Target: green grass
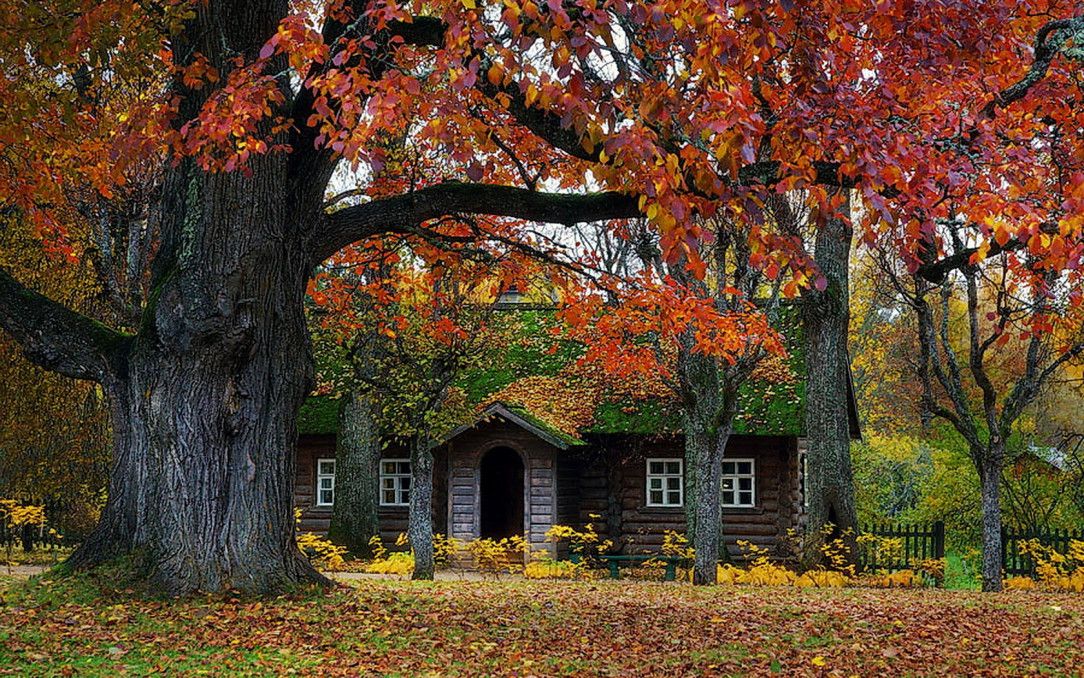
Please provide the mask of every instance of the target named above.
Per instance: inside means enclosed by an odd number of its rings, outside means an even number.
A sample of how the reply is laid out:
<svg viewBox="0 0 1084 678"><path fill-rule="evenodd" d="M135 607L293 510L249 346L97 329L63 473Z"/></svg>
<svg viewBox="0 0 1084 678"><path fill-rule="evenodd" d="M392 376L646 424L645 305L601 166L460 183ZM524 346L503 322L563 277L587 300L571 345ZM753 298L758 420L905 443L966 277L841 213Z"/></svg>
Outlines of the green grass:
<svg viewBox="0 0 1084 678"><path fill-rule="evenodd" d="M944 588L954 590L977 590L981 589L981 583L972 564L959 553L949 552L946 557Z"/></svg>
<svg viewBox="0 0 1084 678"><path fill-rule="evenodd" d="M31 581L0 580L0 675L143 675L157 671L175 675L585 675L800 675L965 674L980 673L1073 675L1084 663L1084 596L1027 592L987 595L971 591L714 587L609 580L589 582L471 581L412 582L367 580L331 591L305 589L265 599L242 596L199 596L176 600L164 599L145 586L117 589L131 571L109 567L91 575L61 576L50 574Z"/></svg>

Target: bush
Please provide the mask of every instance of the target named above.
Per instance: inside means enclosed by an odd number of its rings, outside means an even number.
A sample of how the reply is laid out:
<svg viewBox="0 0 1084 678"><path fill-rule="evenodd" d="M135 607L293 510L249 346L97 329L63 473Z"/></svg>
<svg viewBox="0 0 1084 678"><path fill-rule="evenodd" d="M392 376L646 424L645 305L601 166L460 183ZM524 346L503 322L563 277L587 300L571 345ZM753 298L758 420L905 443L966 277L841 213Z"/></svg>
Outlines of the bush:
<svg viewBox="0 0 1084 678"><path fill-rule="evenodd" d="M528 579L592 579L592 572L582 563L574 563L570 561L558 561L546 557L530 561L525 567L522 575Z"/></svg>

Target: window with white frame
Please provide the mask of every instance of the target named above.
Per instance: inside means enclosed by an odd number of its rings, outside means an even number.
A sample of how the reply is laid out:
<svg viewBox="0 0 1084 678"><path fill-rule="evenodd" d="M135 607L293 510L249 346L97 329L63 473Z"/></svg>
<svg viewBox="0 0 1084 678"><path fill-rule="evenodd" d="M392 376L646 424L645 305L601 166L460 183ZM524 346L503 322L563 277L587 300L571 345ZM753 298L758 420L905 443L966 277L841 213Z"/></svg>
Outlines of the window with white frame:
<svg viewBox="0 0 1084 678"><path fill-rule="evenodd" d="M326 507L334 505L335 459L323 458L325 459L317 459L316 466L317 471L316 476L316 506Z"/></svg>
<svg viewBox="0 0 1084 678"><path fill-rule="evenodd" d="M646 462L646 486L647 498L646 505L650 507L681 507L683 503L683 459L671 459L649 458Z"/></svg>
<svg viewBox="0 0 1084 678"><path fill-rule="evenodd" d="M380 463L380 505L385 506L408 506L411 478L411 464L409 459L383 459Z"/></svg>
<svg viewBox="0 0 1084 678"><path fill-rule="evenodd" d="M723 461L722 476L722 504L726 507L755 507L755 463L753 459L732 459Z"/></svg>

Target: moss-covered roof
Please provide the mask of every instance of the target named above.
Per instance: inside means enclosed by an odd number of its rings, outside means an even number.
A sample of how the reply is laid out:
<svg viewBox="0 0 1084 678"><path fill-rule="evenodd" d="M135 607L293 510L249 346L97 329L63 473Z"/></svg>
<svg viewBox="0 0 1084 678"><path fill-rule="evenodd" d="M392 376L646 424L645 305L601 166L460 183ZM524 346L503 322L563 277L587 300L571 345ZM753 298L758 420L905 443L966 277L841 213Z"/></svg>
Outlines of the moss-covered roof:
<svg viewBox="0 0 1084 678"><path fill-rule="evenodd" d="M553 312L535 309L503 312L501 321L514 324L506 335L514 337L507 345L490 352L483 364L465 373L456 383L468 400L480 409L498 402L525 420L573 445L584 435L622 433L653 434L681 432L681 417L674 399L658 395L639 398L594 387L590 376L568 374L584 348L573 342L553 338ZM744 385L739 395L739 414L735 422L735 433L758 435L803 435L805 398L805 355L797 314L790 308L779 326L789 352L786 358L772 360ZM304 434L333 434L337 428L338 399L334 396L312 396L305 402L299 418L299 431Z"/></svg>

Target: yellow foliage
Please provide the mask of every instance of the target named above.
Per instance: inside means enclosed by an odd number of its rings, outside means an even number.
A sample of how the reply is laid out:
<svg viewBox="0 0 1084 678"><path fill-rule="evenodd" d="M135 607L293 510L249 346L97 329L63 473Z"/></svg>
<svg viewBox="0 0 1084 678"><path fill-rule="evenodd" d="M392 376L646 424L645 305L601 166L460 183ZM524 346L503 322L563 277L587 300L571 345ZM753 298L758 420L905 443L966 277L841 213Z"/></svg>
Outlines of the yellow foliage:
<svg viewBox="0 0 1084 678"><path fill-rule="evenodd" d="M589 579L592 575L584 563L574 563L570 561L559 561L548 558L541 558L532 561L525 566L523 576L528 579Z"/></svg>
<svg viewBox="0 0 1084 678"><path fill-rule="evenodd" d="M0 499L0 512L8 528L13 529L28 525L39 527L43 527L46 521L44 506L26 505L21 505L17 501L9 499Z"/></svg>
<svg viewBox="0 0 1084 678"><path fill-rule="evenodd" d="M676 557L691 560L695 557L695 550L690 546L687 537L672 530L666 530L664 533L661 553L665 556Z"/></svg>
<svg viewBox="0 0 1084 678"><path fill-rule="evenodd" d="M434 561L437 567L443 567L448 565L456 554L463 549L463 543L459 540L453 537L448 537L440 533L433 534L433 539Z"/></svg>
<svg viewBox="0 0 1084 678"><path fill-rule="evenodd" d="M1021 576L1015 576L1004 579L1004 588L1010 590L1032 590L1037 588L1037 582L1029 577Z"/></svg>
<svg viewBox="0 0 1084 678"><path fill-rule="evenodd" d="M840 588L848 585L852 581L843 573L838 571L826 570L811 570L797 577L793 586L812 588Z"/></svg>
<svg viewBox="0 0 1084 678"><path fill-rule="evenodd" d="M344 556L346 552L345 547L335 545L325 537L308 532L298 534L296 538L299 549L308 556L311 562L319 569L327 571L334 571L342 569L345 564Z"/></svg>
<svg viewBox="0 0 1084 678"><path fill-rule="evenodd" d="M569 548L572 553L589 558L605 554L612 548L613 544L611 540L602 540L595 529L593 522L588 522L581 531L567 525L554 525L546 533L547 540L557 543L565 540L569 540ZM600 517L595 514L590 514L592 519Z"/></svg>
<svg viewBox="0 0 1084 678"><path fill-rule="evenodd" d="M920 587L925 585L925 580L921 575L910 569L906 569L870 578L865 581L868 585L881 588L903 588Z"/></svg>
<svg viewBox="0 0 1084 678"><path fill-rule="evenodd" d="M530 554L530 545L522 535L515 535L498 540L487 538L474 539L466 544L466 551L472 555L476 566L481 571L497 575L505 571L512 573L522 569L522 560L515 559L515 554Z"/></svg>
<svg viewBox="0 0 1084 678"><path fill-rule="evenodd" d="M788 586L825 588L846 586L851 580L842 572L826 570L811 570L800 575L780 565L769 562L762 562L753 565L747 569L738 568L728 564L719 566L717 572L718 582L724 584L737 584L759 586Z"/></svg>
<svg viewBox="0 0 1084 678"><path fill-rule="evenodd" d="M1006 588L1025 589L1038 588L1077 592L1084 592L1084 540L1071 540L1065 554L1061 553L1052 547L1044 545L1037 539L1032 539L1020 543L1020 552L1030 557L1036 564L1036 581L1026 577L1014 577L1005 581Z"/></svg>
<svg viewBox="0 0 1084 678"><path fill-rule="evenodd" d="M404 576L409 575L413 572L415 564L414 555L410 552L393 552L380 559L367 564L364 571L369 573L384 574L390 574Z"/></svg>

